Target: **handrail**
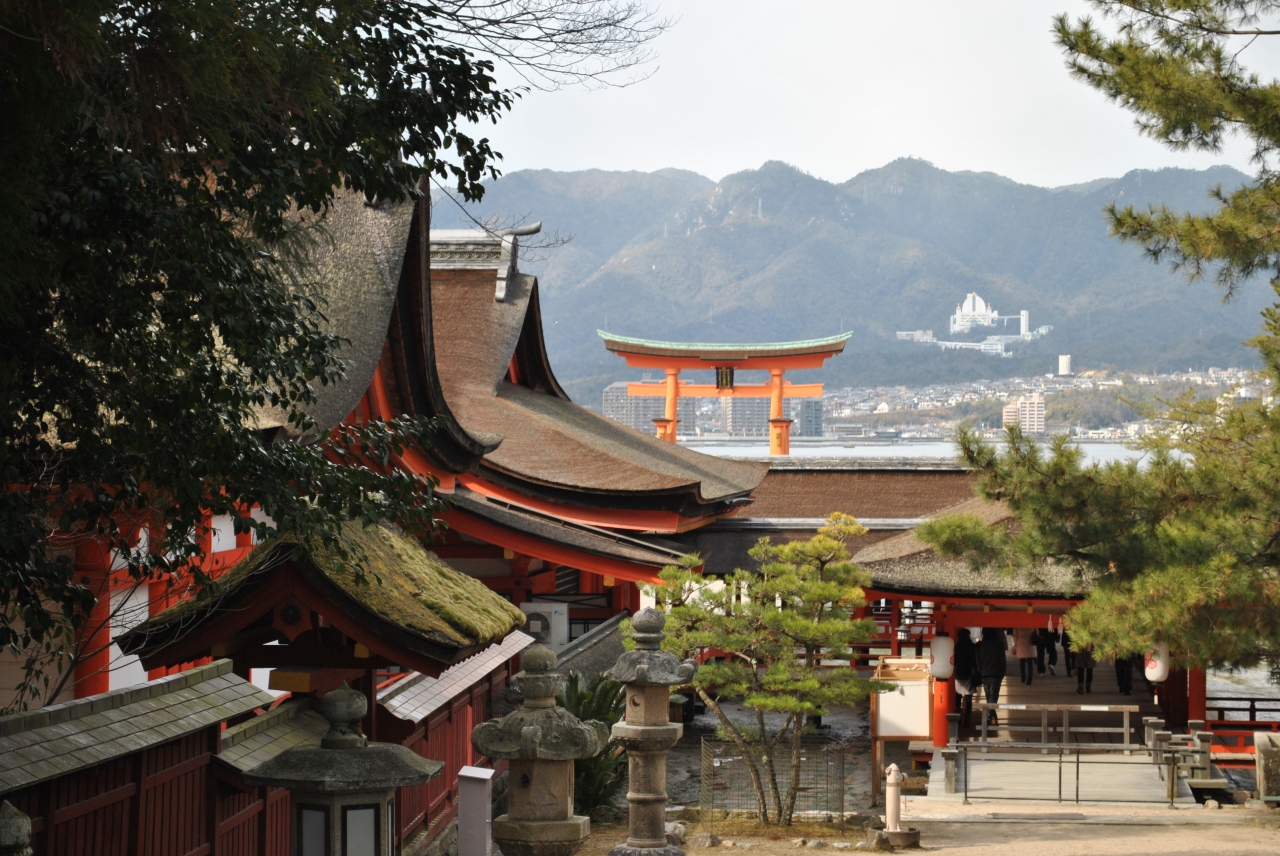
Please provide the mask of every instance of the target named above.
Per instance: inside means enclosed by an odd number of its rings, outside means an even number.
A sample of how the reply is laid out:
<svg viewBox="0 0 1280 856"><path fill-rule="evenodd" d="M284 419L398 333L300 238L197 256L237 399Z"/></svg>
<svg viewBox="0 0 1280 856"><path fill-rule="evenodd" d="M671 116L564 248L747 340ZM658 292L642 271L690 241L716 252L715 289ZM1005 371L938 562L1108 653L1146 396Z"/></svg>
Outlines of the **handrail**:
<svg viewBox="0 0 1280 856"><path fill-rule="evenodd" d="M1141 705L1040 704L995 703L975 701L972 706L979 711L1028 711L1040 713L1040 723L1038 729L1034 726L1014 726L1006 724L1003 728L1009 731L1040 731L1041 737L1039 745L1043 754L1047 754L1051 747L1062 745L1071 745L1071 735L1073 731L1077 734L1119 734L1123 735L1122 752L1130 755L1133 747L1132 739L1131 714L1141 711ZM1123 728L1093 727L1071 727L1069 715L1073 712L1114 712L1123 714ZM980 714L980 737L978 743L984 752L992 745L1010 745L1006 742L994 744L988 739L989 717ZM1061 727L1050 727L1048 721L1049 712L1061 713ZM1062 743L1051 743L1049 737L1054 730L1062 735Z"/></svg>

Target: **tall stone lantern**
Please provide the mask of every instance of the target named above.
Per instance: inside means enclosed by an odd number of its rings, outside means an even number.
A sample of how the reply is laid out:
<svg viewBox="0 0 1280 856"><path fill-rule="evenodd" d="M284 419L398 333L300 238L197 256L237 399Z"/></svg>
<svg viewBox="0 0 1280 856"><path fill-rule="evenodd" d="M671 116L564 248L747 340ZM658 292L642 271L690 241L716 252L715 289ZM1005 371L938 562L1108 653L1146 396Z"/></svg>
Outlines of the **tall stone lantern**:
<svg viewBox="0 0 1280 856"><path fill-rule="evenodd" d="M670 687L688 684L698 669L692 660L681 661L661 649L666 616L658 610L646 607L632 619L632 637L636 644L635 650L624 653L606 675L626 685L625 719L613 726L612 735L627 751L629 770L629 834L626 843L613 848L609 856L683 856L683 851L667 843L665 835L666 783L667 752L682 736L683 724L669 722Z"/></svg>
<svg viewBox="0 0 1280 856"><path fill-rule="evenodd" d="M331 724L319 747L301 746L288 749L243 775L248 784L289 788L293 812L291 853L297 856L392 856L394 837L394 799L397 788L425 783L443 770L443 763L421 757L401 744L369 743L358 727L369 707L366 697L344 684L321 699L321 713Z"/></svg>
<svg viewBox="0 0 1280 856"><path fill-rule="evenodd" d="M590 833L590 818L574 815L574 760L596 756L608 741L608 726L597 721L582 722L554 702L565 679L555 671L557 657L549 648L535 644L522 655L523 670L517 676L524 701L522 707L500 719L482 723L472 730L471 741L476 750L487 757L509 759L508 812L492 821L493 839L505 856L570 856L579 849Z"/></svg>

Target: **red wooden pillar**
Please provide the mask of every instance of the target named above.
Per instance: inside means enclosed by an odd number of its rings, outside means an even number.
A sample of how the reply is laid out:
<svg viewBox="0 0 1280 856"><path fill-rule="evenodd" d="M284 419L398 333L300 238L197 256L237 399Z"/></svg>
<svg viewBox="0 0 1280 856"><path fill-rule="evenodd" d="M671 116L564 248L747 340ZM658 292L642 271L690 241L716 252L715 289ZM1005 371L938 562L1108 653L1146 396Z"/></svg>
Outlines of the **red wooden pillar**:
<svg viewBox="0 0 1280 856"><path fill-rule="evenodd" d="M76 647L79 657L74 670L74 697L80 698L110 691L110 577L111 553L96 537L76 548L75 559L76 576L88 579L97 600L87 620L77 631Z"/></svg>
<svg viewBox="0 0 1280 856"><path fill-rule="evenodd" d="M933 719L933 745L940 748L947 747L949 740L949 724L946 716L952 712L954 691L954 678L950 678L943 680L935 679L933 683L934 692Z"/></svg>
<svg viewBox="0 0 1280 856"><path fill-rule="evenodd" d="M1207 694L1207 674L1203 668L1193 668L1188 671L1187 716L1188 720L1204 720L1206 716Z"/></svg>
<svg viewBox="0 0 1280 856"><path fill-rule="evenodd" d="M901 653L901 645L899 637L899 626L901 619L901 603L899 599L894 599L890 601L891 608L890 619L890 655L895 658L900 657Z"/></svg>
<svg viewBox="0 0 1280 856"><path fill-rule="evenodd" d="M1188 677L1186 669L1171 669L1168 677L1161 688L1160 704L1164 712L1167 725L1171 727L1182 728L1186 726L1188 717Z"/></svg>

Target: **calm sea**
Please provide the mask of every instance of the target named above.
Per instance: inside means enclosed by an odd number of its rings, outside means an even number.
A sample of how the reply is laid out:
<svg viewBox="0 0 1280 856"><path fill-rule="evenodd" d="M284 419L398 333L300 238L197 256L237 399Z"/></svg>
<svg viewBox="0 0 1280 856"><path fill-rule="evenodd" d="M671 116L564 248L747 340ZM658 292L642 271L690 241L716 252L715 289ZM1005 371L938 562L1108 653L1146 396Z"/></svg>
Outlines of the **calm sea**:
<svg viewBox="0 0 1280 856"><path fill-rule="evenodd" d="M895 442L807 444L793 441L790 459L817 458L896 458L954 460L956 445L949 441L899 441ZM680 444L707 454L724 457L768 458L768 442L742 442L682 440ZM1081 443L1079 447L1083 450L1087 462L1103 462L1137 458L1142 454L1119 443Z"/></svg>

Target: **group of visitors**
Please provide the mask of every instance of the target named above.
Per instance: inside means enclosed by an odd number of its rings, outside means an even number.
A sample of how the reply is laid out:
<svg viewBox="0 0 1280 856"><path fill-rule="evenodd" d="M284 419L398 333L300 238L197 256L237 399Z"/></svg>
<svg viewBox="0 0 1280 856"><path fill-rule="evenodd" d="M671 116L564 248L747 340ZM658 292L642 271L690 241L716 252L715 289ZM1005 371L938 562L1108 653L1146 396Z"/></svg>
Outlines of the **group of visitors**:
<svg viewBox="0 0 1280 856"><path fill-rule="evenodd" d="M1074 648L1066 627L1059 630L1022 628L1011 630L990 627L982 629L980 638L975 641L969 628L961 628L956 639L954 680L957 694L956 709L961 715L961 725L967 727L971 716L973 695L980 690L989 704L997 704L1006 673L1007 653L1012 650L1019 663L1020 682L1031 686L1034 676L1056 675L1059 662L1058 645L1062 644L1062 661L1067 677L1076 677L1078 694L1091 693L1096 661L1089 647ZM1129 696L1132 692L1135 658L1116 659L1115 668L1119 693ZM994 710L988 710L987 723L998 724L998 718Z"/></svg>

